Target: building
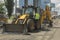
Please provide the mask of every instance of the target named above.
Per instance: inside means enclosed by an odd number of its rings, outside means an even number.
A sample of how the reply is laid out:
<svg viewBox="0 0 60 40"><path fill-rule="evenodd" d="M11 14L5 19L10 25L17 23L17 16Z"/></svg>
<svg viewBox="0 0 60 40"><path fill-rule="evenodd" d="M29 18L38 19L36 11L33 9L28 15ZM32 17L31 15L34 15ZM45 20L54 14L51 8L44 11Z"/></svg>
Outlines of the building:
<svg viewBox="0 0 60 40"><path fill-rule="evenodd" d="M40 7L44 8L46 4L51 3L51 1L49 0L38 0L38 6L42 6ZM20 7L24 5L24 0L16 0L16 1L18 8L20 5ZM33 5L33 0L28 0L28 5Z"/></svg>
<svg viewBox="0 0 60 40"><path fill-rule="evenodd" d="M51 16L53 16L51 17L58 16L58 12L56 11L51 11Z"/></svg>
<svg viewBox="0 0 60 40"><path fill-rule="evenodd" d="M35 3L36 5L34 6L37 6L45 10L45 7L46 5L51 3L51 0L29 0L25 3L28 3L28 5L34 5L34 2L34 1L38 3ZM26 5L24 4L25 0L14 0L15 5L14 8L14 13L15 15L17 10L15 9L18 8L22 9L22 6Z"/></svg>
<svg viewBox="0 0 60 40"><path fill-rule="evenodd" d="M38 7L42 7L40 8L45 9L46 4L52 3L51 2L51 0L38 0ZM17 7L21 7L24 6L24 0L16 0L17 6ZM28 5L33 5L33 0L28 0Z"/></svg>
<svg viewBox="0 0 60 40"><path fill-rule="evenodd" d="M28 5L35 5L33 4L34 2L33 1L37 2L36 1L39 3L36 3L36 6L41 7L43 9L45 9L46 4L50 3L52 1L48 0L37 0L39 1L35 0L28 0L27 4L28 2ZM16 14L16 10L17 12L16 8L22 8L23 5L24 7L24 1L26 0L14 0L14 7L13 14ZM0 0L0 2L4 3L4 0Z"/></svg>

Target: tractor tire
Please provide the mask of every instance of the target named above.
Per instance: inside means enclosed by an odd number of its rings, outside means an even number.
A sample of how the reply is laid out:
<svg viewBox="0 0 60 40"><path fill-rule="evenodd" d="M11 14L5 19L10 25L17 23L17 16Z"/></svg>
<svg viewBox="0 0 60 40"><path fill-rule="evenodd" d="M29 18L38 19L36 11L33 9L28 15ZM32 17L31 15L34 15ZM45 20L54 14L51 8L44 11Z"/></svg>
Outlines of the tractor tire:
<svg viewBox="0 0 60 40"><path fill-rule="evenodd" d="M41 30L41 25L38 20L37 25L37 27L35 27L39 30Z"/></svg>
<svg viewBox="0 0 60 40"><path fill-rule="evenodd" d="M28 34L28 29L26 23L24 26L23 34Z"/></svg>
<svg viewBox="0 0 60 40"><path fill-rule="evenodd" d="M28 19L27 23L28 29L28 31L32 31L30 32L34 31L35 27L33 26L35 25L33 20L32 19Z"/></svg>

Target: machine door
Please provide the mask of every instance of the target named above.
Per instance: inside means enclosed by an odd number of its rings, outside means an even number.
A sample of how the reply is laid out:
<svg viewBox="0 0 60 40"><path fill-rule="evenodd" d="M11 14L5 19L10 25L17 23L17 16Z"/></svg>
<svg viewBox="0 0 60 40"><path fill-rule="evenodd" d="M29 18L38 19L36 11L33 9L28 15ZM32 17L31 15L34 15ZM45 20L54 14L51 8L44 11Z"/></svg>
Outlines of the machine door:
<svg viewBox="0 0 60 40"><path fill-rule="evenodd" d="M31 8L27 8L25 11L25 13L32 14L33 14L33 9Z"/></svg>
<svg viewBox="0 0 60 40"><path fill-rule="evenodd" d="M29 14L30 18L33 18L33 12L34 14L33 9L34 8L28 8L25 10L25 14Z"/></svg>

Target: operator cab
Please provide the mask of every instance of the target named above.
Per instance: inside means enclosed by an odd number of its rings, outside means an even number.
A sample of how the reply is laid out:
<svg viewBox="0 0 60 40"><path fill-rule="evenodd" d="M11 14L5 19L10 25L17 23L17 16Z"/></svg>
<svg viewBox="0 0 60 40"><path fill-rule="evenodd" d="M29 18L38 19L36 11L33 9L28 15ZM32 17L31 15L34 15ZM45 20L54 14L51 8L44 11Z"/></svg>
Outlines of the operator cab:
<svg viewBox="0 0 60 40"><path fill-rule="evenodd" d="M23 13L25 14L27 14L31 17L29 18L34 18L36 10L37 10L37 7L32 6L28 6L28 7L23 6L22 9L23 7Z"/></svg>

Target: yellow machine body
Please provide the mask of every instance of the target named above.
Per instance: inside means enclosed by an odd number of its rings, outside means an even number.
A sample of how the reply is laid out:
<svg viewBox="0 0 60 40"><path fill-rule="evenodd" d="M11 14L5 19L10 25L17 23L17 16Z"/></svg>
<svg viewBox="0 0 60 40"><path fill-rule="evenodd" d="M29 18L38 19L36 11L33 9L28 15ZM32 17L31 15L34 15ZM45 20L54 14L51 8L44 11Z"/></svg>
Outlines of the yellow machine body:
<svg viewBox="0 0 60 40"><path fill-rule="evenodd" d="M8 30L8 31L11 31L12 30L12 31L19 31L20 30L21 31L22 30L24 33L28 32L27 30L30 30L33 31L35 29L35 23L34 23L34 19L32 19L30 18L30 14L26 14L26 13L23 14L17 18L17 20L15 21L15 24L13 25L14 27L12 27L12 25L10 25L8 26L6 25L5 29L8 29L4 31L7 31ZM48 18L48 21L50 21L51 20L52 21L52 19L51 19L51 13L50 13L50 10L48 6L46 7L46 10L42 13L42 15L39 20L37 21L37 24L36 23L38 29L40 29L42 23L42 25L45 19ZM21 24L19 23L19 20L22 20L20 21L21 22ZM18 24L18 27L17 27L17 24ZM19 28L21 28L19 29ZM13 30L13 29L15 29ZM31 8L31 7L30 7ZM34 8L34 7L33 8ZM47 20L46 21L47 21ZM18 23L19 23L19 24Z"/></svg>
<svg viewBox="0 0 60 40"><path fill-rule="evenodd" d="M50 8L49 6L46 6L46 8L42 15L41 20L41 25L43 23L46 18L47 20L45 21L49 21L47 22L52 21L51 13Z"/></svg>

